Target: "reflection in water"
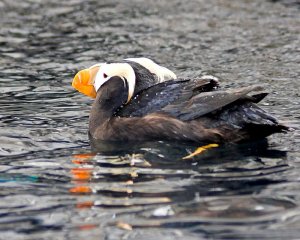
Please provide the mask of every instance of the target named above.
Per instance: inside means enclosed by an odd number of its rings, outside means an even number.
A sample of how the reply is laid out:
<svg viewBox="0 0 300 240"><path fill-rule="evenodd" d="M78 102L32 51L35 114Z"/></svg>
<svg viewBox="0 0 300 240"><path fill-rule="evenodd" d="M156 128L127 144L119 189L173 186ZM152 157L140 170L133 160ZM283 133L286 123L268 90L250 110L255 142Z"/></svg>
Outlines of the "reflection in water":
<svg viewBox="0 0 300 240"><path fill-rule="evenodd" d="M299 170L300 166L299 87L299 11L298 4L288 0L270 1L255 0L251 1L140 1L88 0L14 1L0 0L0 218L1 239L203 239L298 239L300 226L299 204L300 200ZM216 75L224 86L248 86L254 84L264 84L270 94L263 102L262 107L297 130L285 135L278 134L268 138L269 144L265 141L239 145L227 145L209 149L187 160L181 159L191 154L201 145L174 142L122 143L114 144L89 141L87 133L91 100L76 92L71 86L71 80L77 71L101 61L113 61L124 58L146 56L171 69L179 76L186 77L208 74Z"/></svg>
<svg viewBox="0 0 300 240"><path fill-rule="evenodd" d="M77 164L77 166L71 169L72 179L75 186L68 190L71 194L89 195L94 194L99 195L107 201L99 201L92 202L90 201L77 203L78 208L83 208L95 206L108 207L124 207L162 203L168 202L171 200L167 197L155 196L155 193L133 192L134 184L139 181L139 177L138 170L135 166L136 156L127 156L123 159L111 159L110 163L112 164L117 163L117 167L110 169L108 167L108 171L102 170L96 162L92 163L92 157L96 155L92 153L90 154L76 154L72 162ZM101 182L101 180L107 181L111 178L113 182L118 182L119 184L115 186L108 185L110 186L107 188L99 188L99 186L89 186L89 182ZM136 197L141 198L139 197L145 198L143 201L135 203L131 201ZM118 161L127 162L127 167L119 167Z"/></svg>
<svg viewBox="0 0 300 240"><path fill-rule="evenodd" d="M181 158L173 158L172 154L166 154L166 152L173 153L173 148L177 150L176 156L183 156L196 147L178 143L178 145L163 142L149 143L136 144L130 148L135 154L124 151L122 156L119 144L111 144L100 142L92 143L93 149L92 153L75 154L72 159L73 166L70 171L73 185L68 191L73 195L79 196L76 208L81 211L101 209L113 209L118 218L108 219L107 226L115 227L125 230L156 228L190 228L196 232L205 227L215 224L224 231L233 225L243 226L245 224L266 224L278 218L283 213L287 213L298 206L290 199L268 198L264 193L269 187L286 183L285 179L271 180L267 176L286 171L290 167L283 162L265 162L262 157L268 157L279 160L286 157L286 152L277 150L270 150L267 141L262 141L249 144L220 146L197 156L193 161L186 161ZM117 156L108 153L119 152ZM135 217L130 216L135 212ZM253 195L257 197L247 197ZM231 156L227 158L223 156Z"/></svg>

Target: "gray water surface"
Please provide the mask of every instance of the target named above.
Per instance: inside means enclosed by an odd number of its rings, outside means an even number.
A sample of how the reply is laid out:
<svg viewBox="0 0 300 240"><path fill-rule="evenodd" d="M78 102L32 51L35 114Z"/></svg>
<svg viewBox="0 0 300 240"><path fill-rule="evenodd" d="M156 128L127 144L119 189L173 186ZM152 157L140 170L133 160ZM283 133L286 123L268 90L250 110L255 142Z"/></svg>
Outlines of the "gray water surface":
<svg viewBox="0 0 300 240"><path fill-rule="evenodd" d="M225 1L221 0L211 1L96 1L90 0L48 1L30 0L16 1L0 0L0 232L0 239L275 239L300 239L300 123L299 93L300 57L300 7L297 1L269 1L259 0ZM270 94L260 105L296 130L290 133L274 135L268 138L268 144L264 141L238 146L225 146L211 149L191 160L181 160L198 146L181 143L158 142L135 145L122 144L118 146L90 145L87 133L89 112L92 100L71 88L71 81L77 71L100 62L140 56L146 56L171 69L179 76L188 77L210 74L216 75L224 86L246 86L254 84L263 84Z"/></svg>

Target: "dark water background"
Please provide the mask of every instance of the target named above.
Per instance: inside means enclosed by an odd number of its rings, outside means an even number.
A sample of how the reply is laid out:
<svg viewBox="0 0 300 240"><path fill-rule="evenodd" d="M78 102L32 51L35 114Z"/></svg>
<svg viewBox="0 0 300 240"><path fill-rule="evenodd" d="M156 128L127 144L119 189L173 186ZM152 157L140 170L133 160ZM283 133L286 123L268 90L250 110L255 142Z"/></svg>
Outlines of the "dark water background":
<svg viewBox="0 0 300 240"><path fill-rule="evenodd" d="M86 0L52 1L30 0L16 1L0 0L0 239L274 239L300 239L300 138L299 129L300 21L300 5L298 1L268 1L260 0L226 1L222 0L210 1L98 1ZM183 77L210 74L217 76L225 86L245 86L253 84L263 84L271 95L260 105L297 130L291 133L274 135L268 138L269 146L262 142L240 146L226 146L209 150L195 159L187 162L181 159L197 147L183 144L158 142L135 146L124 145L116 147L104 146L93 155L87 136L88 118L91 100L72 89L71 80L76 72L95 63L137 56L147 56L170 68Z"/></svg>

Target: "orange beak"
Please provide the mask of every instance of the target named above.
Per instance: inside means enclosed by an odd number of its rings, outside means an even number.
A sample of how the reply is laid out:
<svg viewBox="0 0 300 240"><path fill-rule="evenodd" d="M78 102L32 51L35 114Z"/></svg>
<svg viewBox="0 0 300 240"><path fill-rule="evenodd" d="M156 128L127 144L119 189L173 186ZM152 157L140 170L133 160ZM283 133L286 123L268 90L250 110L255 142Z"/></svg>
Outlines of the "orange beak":
<svg viewBox="0 0 300 240"><path fill-rule="evenodd" d="M93 66L93 67L79 71L75 76L73 80L72 85L76 90L92 98L96 98L96 92L94 86L95 79L96 75L100 68L99 66Z"/></svg>

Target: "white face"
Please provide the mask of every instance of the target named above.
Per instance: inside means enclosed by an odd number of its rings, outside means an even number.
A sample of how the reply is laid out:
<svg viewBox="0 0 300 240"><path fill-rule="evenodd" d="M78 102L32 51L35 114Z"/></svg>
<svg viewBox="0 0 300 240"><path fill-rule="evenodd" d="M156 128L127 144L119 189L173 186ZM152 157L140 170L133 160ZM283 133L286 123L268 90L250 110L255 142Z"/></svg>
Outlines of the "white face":
<svg viewBox="0 0 300 240"><path fill-rule="evenodd" d="M100 87L112 77L117 76L123 79L125 85L125 81L127 81L128 87L128 97L127 102L130 100L133 94L135 86L135 75L134 71L130 65L126 63L113 63L109 64L102 64L96 76L95 80L94 85L96 92L98 91Z"/></svg>
<svg viewBox="0 0 300 240"><path fill-rule="evenodd" d="M96 76L95 80L94 85L96 92L97 92L102 85L107 81L108 81L111 76L109 76L104 72L107 70L106 67L107 64L102 64L100 68L96 75Z"/></svg>

